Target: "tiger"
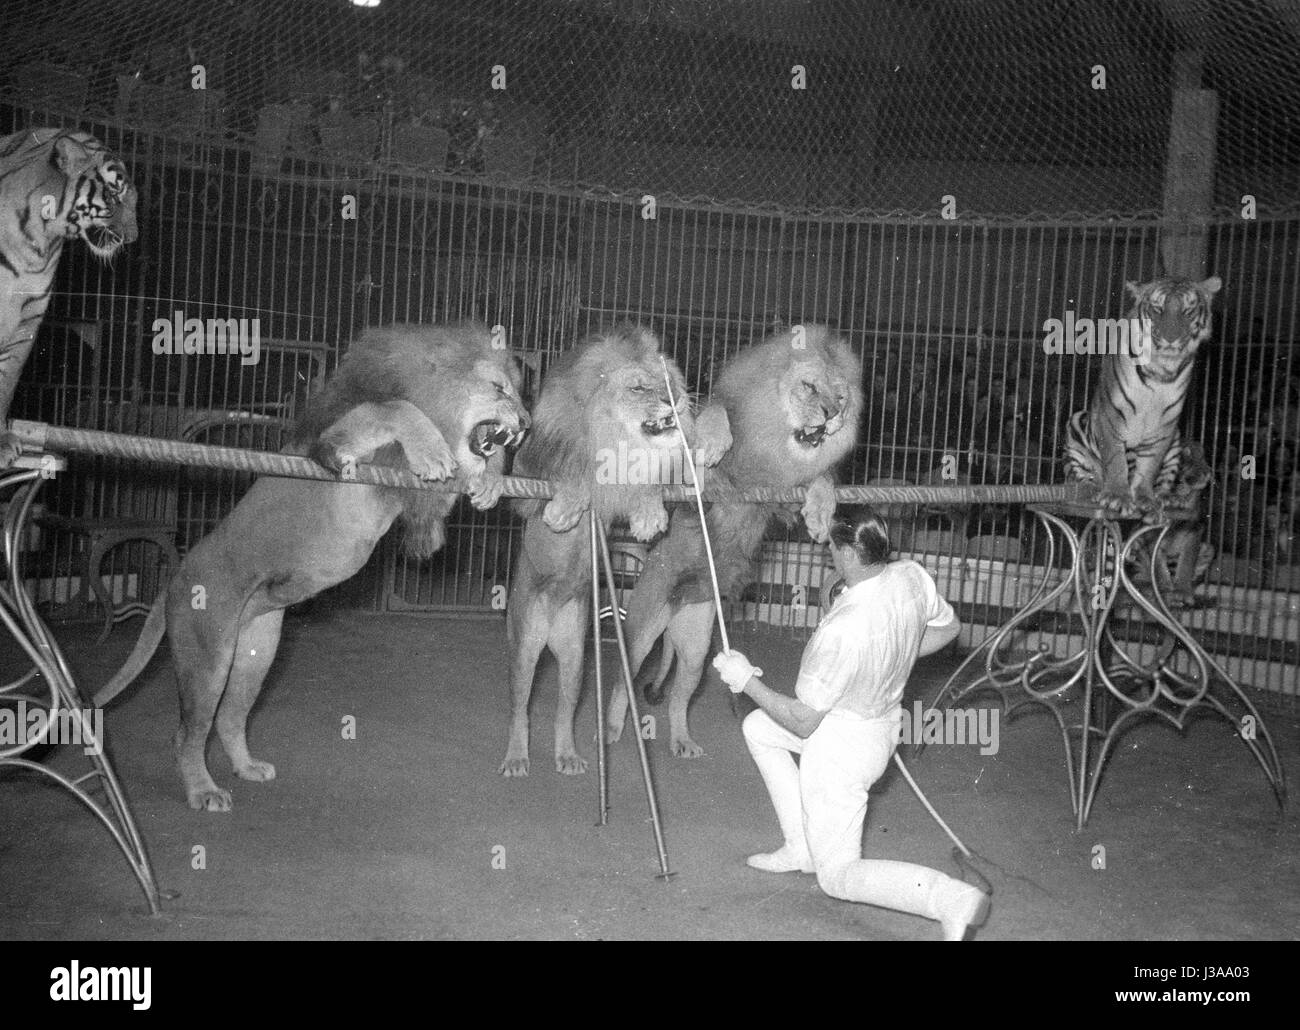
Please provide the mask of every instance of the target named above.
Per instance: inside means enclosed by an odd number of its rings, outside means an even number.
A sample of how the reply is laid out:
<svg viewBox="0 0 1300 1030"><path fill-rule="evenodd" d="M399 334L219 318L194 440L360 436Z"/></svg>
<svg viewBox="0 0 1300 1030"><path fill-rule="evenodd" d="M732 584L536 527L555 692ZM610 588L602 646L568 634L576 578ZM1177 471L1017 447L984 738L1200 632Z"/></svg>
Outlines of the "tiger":
<svg viewBox="0 0 1300 1030"><path fill-rule="evenodd" d="M21 443L8 430L7 411L49 302L53 280L65 239L82 238L94 257L107 262L124 245L137 239L136 193L124 164L110 153L95 137L81 130L41 127L0 138L0 468L9 467L21 452Z"/></svg>
<svg viewBox="0 0 1300 1030"><path fill-rule="evenodd" d="M1166 500L1172 523L1160 546L1154 568L1157 586L1163 599L1173 607L1204 607L1212 603L1197 598L1194 589L1205 577L1217 553L1215 547L1205 540L1206 528L1204 494L1214 475L1200 442L1183 440L1178 474ZM1133 574L1136 582L1150 581L1149 547L1142 546L1132 556Z"/></svg>
<svg viewBox="0 0 1300 1030"><path fill-rule="evenodd" d="M1068 424L1065 457L1068 478L1098 486L1097 505L1118 518L1141 518L1148 523L1162 521L1164 504L1175 488L1183 453L1179 422L1190 385L1195 354L1211 333L1211 300L1223 284L1217 275L1200 282L1184 279L1162 278L1140 285L1125 283L1135 302L1127 323L1135 328L1135 338L1127 348L1105 356L1100 378L1087 408L1073 414Z"/></svg>

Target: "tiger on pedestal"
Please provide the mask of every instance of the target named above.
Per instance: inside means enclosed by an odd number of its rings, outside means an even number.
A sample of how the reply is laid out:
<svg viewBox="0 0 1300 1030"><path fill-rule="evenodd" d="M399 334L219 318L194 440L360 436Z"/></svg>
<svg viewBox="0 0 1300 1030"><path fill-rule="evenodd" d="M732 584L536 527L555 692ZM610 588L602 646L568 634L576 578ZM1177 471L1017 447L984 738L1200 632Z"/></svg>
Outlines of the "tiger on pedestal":
<svg viewBox="0 0 1300 1030"><path fill-rule="evenodd" d="M1137 331L1132 345L1106 356L1088 407L1073 414L1068 425L1065 458L1067 477L1098 486L1097 504L1117 518L1140 519L1151 524L1164 521L1167 509L1175 521L1156 561L1156 582L1166 599L1185 604L1195 603L1191 587L1208 564L1201 547L1204 525L1199 496L1212 477L1200 445L1183 439L1179 424L1191 382L1196 352L1211 333L1211 300L1223 285L1218 275L1201 281L1161 278L1145 284L1125 284L1135 302L1127 317ZM1179 554L1179 571L1171 583L1165 555Z"/></svg>

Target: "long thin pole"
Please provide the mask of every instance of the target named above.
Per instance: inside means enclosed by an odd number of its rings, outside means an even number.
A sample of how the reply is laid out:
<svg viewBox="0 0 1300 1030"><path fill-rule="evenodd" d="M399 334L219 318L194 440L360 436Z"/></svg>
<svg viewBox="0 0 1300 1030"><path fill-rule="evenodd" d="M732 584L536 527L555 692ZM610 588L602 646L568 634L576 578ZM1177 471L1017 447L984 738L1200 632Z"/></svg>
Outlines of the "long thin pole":
<svg viewBox="0 0 1300 1030"><path fill-rule="evenodd" d="M600 577L598 561L597 518L593 510L589 516L592 588L592 618L597 730L596 734L598 794L599 811L597 825L608 825L608 783L606 763L606 748L604 732L605 714L603 683L603 668L600 625ZM613 606L616 622L618 617L618 608L616 602Z"/></svg>
<svg viewBox="0 0 1300 1030"><path fill-rule="evenodd" d="M618 598L607 541L605 527L599 517L592 512L609 595L614 612L613 622L634 733L637 745L661 870L659 878L666 879L672 875L669 868L655 791L650 771L645 743L640 731L640 722L629 658L621 622L618 617Z"/></svg>
<svg viewBox="0 0 1300 1030"><path fill-rule="evenodd" d="M715 601L715 612L721 636L724 651L731 652L728 634L724 618L720 590L707 522L700 482L689 444L682 427L680 417L674 417L685 458L690 470L696 504L701 524L702 533ZM677 407L671 380L664 357L661 354L661 363L670 403L676 413Z"/></svg>
<svg viewBox="0 0 1300 1030"><path fill-rule="evenodd" d="M935 821L965 856L969 858L973 854L948 826L939 815L908 771L901 758L895 750L893 758L899 770L915 794Z"/></svg>

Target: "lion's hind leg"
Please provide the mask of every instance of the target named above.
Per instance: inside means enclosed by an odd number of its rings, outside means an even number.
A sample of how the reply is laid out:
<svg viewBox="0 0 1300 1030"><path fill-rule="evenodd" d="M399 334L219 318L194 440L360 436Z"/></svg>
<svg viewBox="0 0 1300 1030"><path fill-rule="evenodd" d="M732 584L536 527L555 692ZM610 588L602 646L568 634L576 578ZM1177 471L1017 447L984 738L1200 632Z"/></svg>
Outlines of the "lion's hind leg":
<svg viewBox="0 0 1300 1030"><path fill-rule="evenodd" d="M249 752L246 737L248 715L260 692L277 650L281 635L284 610L278 609L254 617L244 625L240 631L228 683L217 712L216 722L218 735L238 776L246 780L263 782L276 778L273 764L253 758Z"/></svg>
<svg viewBox="0 0 1300 1030"><path fill-rule="evenodd" d="M208 771L206 760L207 742L225 690L234 658L242 615L242 597L238 608L230 601L223 601L218 590L209 591L205 609L192 609L187 585L174 585L168 611L169 640L177 679L180 707L180 722L175 741L179 769L190 807L197 810L228 811L231 806L231 793L218 787Z"/></svg>
<svg viewBox="0 0 1300 1030"><path fill-rule="evenodd" d="M688 732L687 713L690 702L702 679L705 662L711 645L715 609L712 603L686 604L676 612L670 622L665 636L664 647L675 651L677 659L676 671L669 697L669 712L672 753L678 757L693 758L704 755L704 749L693 741Z"/></svg>
<svg viewBox="0 0 1300 1030"><path fill-rule="evenodd" d="M510 683L512 706L512 719L506 756L497 770L505 777L523 777L529 774L529 721L528 710L537 664L547 641L547 630L550 620L549 606L544 596L529 597L526 590L518 584L512 591L507 611L508 639L511 651Z"/></svg>
<svg viewBox="0 0 1300 1030"><path fill-rule="evenodd" d="M551 625L549 645L557 660L559 688L555 725L555 758L557 771L567 775L585 774L588 762L577 752L574 737L574 723L576 710L581 692L588 622L590 611L588 604L577 598L572 598L561 606Z"/></svg>
<svg viewBox="0 0 1300 1030"><path fill-rule="evenodd" d="M668 624L671 610L667 602L659 598L652 573L646 572L638 582L629 600L626 620L624 624L631 671L635 677ZM621 679L616 679L611 690L606 716L605 735L607 743L616 743L621 737L629 704L625 689ZM664 661L671 661L671 648L665 640L663 656ZM651 699L647 690L647 699L657 703L658 698Z"/></svg>

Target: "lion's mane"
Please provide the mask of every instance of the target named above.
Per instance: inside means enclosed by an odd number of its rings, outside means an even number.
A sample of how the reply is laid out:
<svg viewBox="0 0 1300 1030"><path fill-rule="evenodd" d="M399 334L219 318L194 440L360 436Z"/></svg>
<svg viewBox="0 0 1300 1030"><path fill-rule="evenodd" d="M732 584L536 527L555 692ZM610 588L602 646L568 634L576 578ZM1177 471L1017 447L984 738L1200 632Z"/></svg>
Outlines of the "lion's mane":
<svg viewBox="0 0 1300 1030"><path fill-rule="evenodd" d="M622 324L608 331L594 334L560 357L548 368L534 409L531 431L516 456L515 473L551 481L591 484L593 510L608 524L625 517L646 490L660 493L660 486L632 487L597 483L596 469L601 450L616 449L620 441L629 441L623 412L616 410L621 401L612 388L612 373L632 365L645 371L658 385L663 383L660 342L651 331L636 325ZM683 376L673 361L665 359L677 399L689 397ZM546 504L544 500L520 500L514 503L516 512L526 518L537 516ZM688 438L693 435L693 417L688 407L679 418Z"/></svg>
<svg viewBox="0 0 1300 1030"><path fill-rule="evenodd" d="M722 403L727 412L734 443L717 466L703 480L720 495L753 487L789 488L804 486L822 474L830 473L854 449L860 425L863 403L860 362L846 342L825 326L807 325L800 337L782 331L743 351L725 365L714 386L710 404ZM794 511L786 505L721 500L709 506L708 520L722 593L735 599L753 578L755 562L767 525L774 516L790 523ZM678 508L661 557L676 568L670 602L682 604L713 599L697 517L691 509ZM790 389L796 379L817 384L819 396L826 392L840 398L842 425L817 448L791 448Z"/></svg>
<svg viewBox="0 0 1300 1030"><path fill-rule="evenodd" d="M474 321L444 325L398 324L366 329L349 347L330 382L311 402L294 430L288 451L307 455L322 434L347 412L361 404L405 400L413 404L434 422L452 447L463 432L462 415L482 380L475 370L476 363L486 360L502 367L518 387L520 377L506 349L493 346L492 336L485 326ZM415 557L428 557L441 548L444 540L444 520L458 495L440 490L412 490L378 487L402 500L403 550ZM409 469L400 445L391 444L376 451L368 463L402 469Z"/></svg>

